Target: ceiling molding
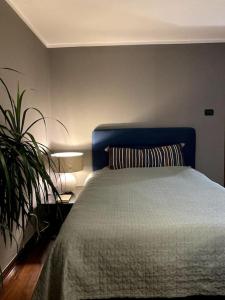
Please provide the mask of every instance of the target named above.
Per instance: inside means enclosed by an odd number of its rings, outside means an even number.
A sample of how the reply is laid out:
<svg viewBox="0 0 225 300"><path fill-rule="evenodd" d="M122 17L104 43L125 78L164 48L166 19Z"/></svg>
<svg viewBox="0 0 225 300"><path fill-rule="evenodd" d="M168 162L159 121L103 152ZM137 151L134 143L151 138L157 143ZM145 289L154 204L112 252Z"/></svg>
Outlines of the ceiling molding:
<svg viewBox="0 0 225 300"><path fill-rule="evenodd" d="M114 42L107 42L109 43L104 42L100 42L80 43L62 43L50 44L46 43L46 47L49 48L62 48L83 47L94 47L115 46L132 46L151 45L158 45L185 44L191 44L218 43L225 43L225 39L202 39L196 40L198 39L194 40L177 40L159 41L161 40L153 41L132 41L126 42L128 41Z"/></svg>
<svg viewBox="0 0 225 300"><path fill-rule="evenodd" d="M200 26L202 19L199 24L192 26L194 21L196 21L196 17L192 20L190 16L190 3L185 9L183 13L189 23L184 26L178 10L175 11L175 18L173 21L173 9L170 9L170 15L165 12L161 12L161 8L157 6L154 14L154 9L150 11L150 15L146 14L142 6L134 8L130 3L135 3L135 0L131 1L127 0L118 13L120 22L115 23L115 15L117 11L114 4L112 12L105 4L104 0L96 0L91 2L93 10L88 10L90 2L88 7L83 0L69 1L70 5L77 5L77 23L72 22L68 16L73 10L68 8L64 2L56 2L48 0L42 4L38 1L24 0L4 0L16 13L36 36L46 48L60 48L110 46L147 45L182 44L221 43L225 43L225 23L224 18L220 26L215 25L218 20L217 15L219 8L221 12L219 22L225 14L225 7L218 6L218 0L214 10L212 20L210 18L210 5L207 6L206 14L208 25ZM148 28L153 28L156 34L146 33L142 23L142 18L146 23ZM125 18L129 26L122 27L124 23L123 16L125 10ZM98 10L99 6L95 9L95 3L103 5L102 10ZM195 0L184 0L188 3ZM174 5L176 4L178 0L173 0ZM109 19L108 16L107 12L110 12ZM63 6L66 10L61 10ZM214 22L210 25L210 20ZM153 2L159 0L150 0Z"/></svg>
<svg viewBox="0 0 225 300"><path fill-rule="evenodd" d="M31 24L27 17L23 14L19 8L15 6L13 2L10 0L5 0L7 3L16 13L29 28L36 36L42 43L44 46L48 48L48 46L47 42L42 36L38 30Z"/></svg>

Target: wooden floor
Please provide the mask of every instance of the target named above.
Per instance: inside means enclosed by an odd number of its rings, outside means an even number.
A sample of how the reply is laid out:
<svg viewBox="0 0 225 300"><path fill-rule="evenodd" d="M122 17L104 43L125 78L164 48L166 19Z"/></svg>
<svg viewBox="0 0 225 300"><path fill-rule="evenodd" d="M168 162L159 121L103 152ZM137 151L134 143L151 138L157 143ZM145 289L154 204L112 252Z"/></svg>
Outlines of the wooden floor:
<svg viewBox="0 0 225 300"><path fill-rule="evenodd" d="M35 287L46 257L53 242L48 240L44 240L40 242L35 246L31 248L29 252L26 251L15 265L11 271L7 276L4 281L3 288L0 287L0 300L30 300L32 296Z"/></svg>

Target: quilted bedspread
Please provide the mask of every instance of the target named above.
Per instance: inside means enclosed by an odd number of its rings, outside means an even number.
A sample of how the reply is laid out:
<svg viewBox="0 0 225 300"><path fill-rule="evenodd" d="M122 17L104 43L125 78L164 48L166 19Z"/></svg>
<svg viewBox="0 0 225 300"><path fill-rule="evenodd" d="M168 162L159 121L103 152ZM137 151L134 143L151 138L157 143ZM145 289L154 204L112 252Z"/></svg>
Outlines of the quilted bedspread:
<svg viewBox="0 0 225 300"><path fill-rule="evenodd" d="M181 297L191 295L225 295L225 189L212 181L202 174L188 167L166 167L162 168L107 170L98 171L89 182L71 211L63 225L44 267L32 300L58 300L93 299L120 297L136 297L140 298L163 297Z"/></svg>

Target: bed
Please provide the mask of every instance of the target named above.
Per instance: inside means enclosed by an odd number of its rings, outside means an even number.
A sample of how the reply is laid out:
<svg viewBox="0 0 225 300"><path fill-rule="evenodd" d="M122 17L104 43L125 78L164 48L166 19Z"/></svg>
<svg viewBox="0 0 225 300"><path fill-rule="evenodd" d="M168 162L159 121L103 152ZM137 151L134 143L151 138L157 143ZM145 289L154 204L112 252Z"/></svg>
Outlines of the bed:
<svg viewBox="0 0 225 300"><path fill-rule="evenodd" d="M204 175L194 169L195 165L195 131L191 128L128 128L126 129L96 129L93 134L93 167L95 174L89 181L64 223L43 269L33 296L33 300L56 300L87 299L183 297L197 295L225 295L225 192L224 188L213 182ZM185 143L184 156L185 166L111 170L107 168L107 153L104 149L110 145L136 147L149 147L173 143Z"/></svg>

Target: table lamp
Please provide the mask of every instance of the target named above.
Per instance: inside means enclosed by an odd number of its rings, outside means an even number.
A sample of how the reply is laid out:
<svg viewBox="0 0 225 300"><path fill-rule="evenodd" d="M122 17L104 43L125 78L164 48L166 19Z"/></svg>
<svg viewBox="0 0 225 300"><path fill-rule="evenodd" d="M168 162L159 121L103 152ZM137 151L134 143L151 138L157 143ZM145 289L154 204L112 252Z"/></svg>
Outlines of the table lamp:
<svg viewBox="0 0 225 300"><path fill-rule="evenodd" d="M74 172L77 172L83 169L83 153L79 152L60 152L56 153L50 154L55 165L55 171L60 174L60 189L58 183L57 186L58 190L60 190L60 194L62 201L69 201L71 197L74 193L76 186L76 178Z"/></svg>

